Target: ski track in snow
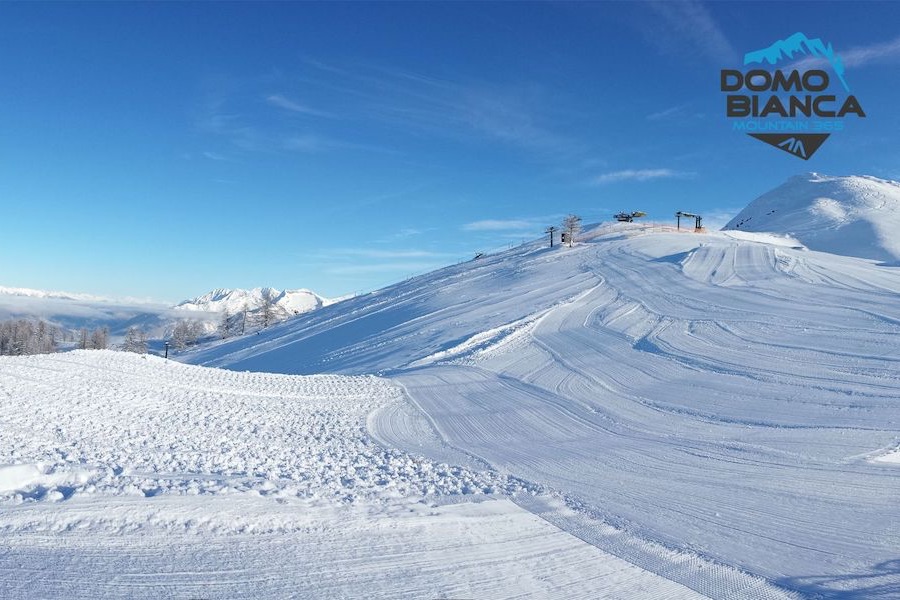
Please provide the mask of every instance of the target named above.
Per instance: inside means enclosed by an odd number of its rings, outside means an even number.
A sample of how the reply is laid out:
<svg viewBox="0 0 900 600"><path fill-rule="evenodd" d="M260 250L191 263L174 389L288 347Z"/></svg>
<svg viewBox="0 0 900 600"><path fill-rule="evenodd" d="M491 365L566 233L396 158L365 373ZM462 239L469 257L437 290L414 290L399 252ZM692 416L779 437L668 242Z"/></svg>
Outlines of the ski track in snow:
<svg viewBox="0 0 900 600"><path fill-rule="evenodd" d="M345 312L328 311L253 340L195 356L198 363L295 372L385 373L403 386L416 410L377 411L369 420L370 430L387 444L440 458L468 456L472 467L483 465L561 493L574 512L531 509L571 533L582 531L585 514L662 550L628 555L600 534L589 540L599 547L714 597L761 597L760 577L773 595L788 589L813 597L900 597L900 569L896 568L900 543L900 476L891 453L900 439L900 271L873 261L807 251L788 239L753 233L678 234L643 225L590 232L590 243L549 251L535 244L417 278L347 304ZM733 585L714 577L672 573L668 552L684 552L738 572Z"/></svg>

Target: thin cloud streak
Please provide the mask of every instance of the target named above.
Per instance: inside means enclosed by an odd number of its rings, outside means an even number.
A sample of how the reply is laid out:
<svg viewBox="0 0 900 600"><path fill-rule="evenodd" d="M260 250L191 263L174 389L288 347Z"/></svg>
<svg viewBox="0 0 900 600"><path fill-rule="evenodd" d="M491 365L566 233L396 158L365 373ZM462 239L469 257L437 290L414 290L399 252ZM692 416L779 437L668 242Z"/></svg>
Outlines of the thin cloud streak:
<svg viewBox="0 0 900 600"><path fill-rule="evenodd" d="M694 173L678 171L665 168L660 169L628 169L602 174L594 178L591 182L595 185L599 185L629 181L637 181L639 182L658 179L671 178L685 178L694 177Z"/></svg>
<svg viewBox="0 0 900 600"><path fill-rule="evenodd" d="M652 2L648 5L662 22L659 27L645 33L667 53L673 53L678 46L687 46L711 60L726 63L733 61L738 55L734 48L703 3L694 0L684 1L662 1Z"/></svg>
<svg viewBox="0 0 900 600"><path fill-rule="evenodd" d="M673 106L646 116L646 120L653 121L663 120L672 117L682 115L689 106L689 104L680 104L682 105Z"/></svg>
<svg viewBox="0 0 900 600"><path fill-rule="evenodd" d="M334 118L333 114L315 109L291 100L280 94L267 96L266 101L271 105L294 112L308 115L329 118Z"/></svg>
<svg viewBox="0 0 900 600"><path fill-rule="evenodd" d="M533 229L536 225L536 221L520 219L502 220L498 220L488 219L467 223L462 226L462 230L467 231L496 231L516 229L520 230L525 229Z"/></svg>
<svg viewBox="0 0 900 600"><path fill-rule="evenodd" d="M888 63L900 61L900 36L890 41L877 43L866 46L859 46L845 50L836 49L836 53L841 59L845 67L853 68L866 66L871 64ZM793 67L801 70L829 64L826 58L812 56L807 56L794 63Z"/></svg>
<svg viewBox="0 0 900 600"><path fill-rule="evenodd" d="M339 266L326 269L328 273L336 275L359 275L383 273L418 273L433 270L439 267L446 263L428 262L410 262L402 261L400 262L388 262L372 264Z"/></svg>
<svg viewBox="0 0 900 600"><path fill-rule="evenodd" d="M452 256L446 253L442 253L424 250L385 250L361 248L362 249L352 249L348 248L333 251L335 255L348 256L366 258L444 258Z"/></svg>
<svg viewBox="0 0 900 600"><path fill-rule="evenodd" d="M340 68L317 61L307 61L308 65L319 71L322 76L302 79L309 85L340 92L344 98L356 98L358 104L353 110L366 118L400 126L414 131L454 138L467 137L485 138L517 146L535 152L571 154L586 151L583 143L557 132L551 111L565 114L556 108L553 96L538 86L500 86L484 84L454 82L407 71L380 66L360 65Z"/></svg>

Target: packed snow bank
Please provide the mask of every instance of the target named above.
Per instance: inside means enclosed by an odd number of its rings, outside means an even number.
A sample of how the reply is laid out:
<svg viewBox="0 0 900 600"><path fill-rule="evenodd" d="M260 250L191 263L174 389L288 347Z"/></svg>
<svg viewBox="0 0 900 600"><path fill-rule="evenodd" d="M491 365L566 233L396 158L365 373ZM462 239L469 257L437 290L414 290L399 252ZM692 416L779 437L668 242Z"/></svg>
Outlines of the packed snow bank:
<svg viewBox="0 0 900 600"><path fill-rule="evenodd" d="M40 464L16 464L12 465L0 465L0 498L6 493L14 492L27 494L31 492L45 494L37 490L53 490L47 495L51 499L61 499L66 497L58 488L72 489L70 487L83 484L90 480L94 475L90 470L78 468L51 470Z"/></svg>
<svg viewBox="0 0 900 600"><path fill-rule="evenodd" d="M0 493L25 489L35 484L40 481L43 475L42 471L37 465L27 464L21 464L17 465L0 465Z"/></svg>
<svg viewBox="0 0 900 600"><path fill-rule="evenodd" d="M889 262L900 261L900 238L896 235L900 228L900 183L867 176L833 177L812 173L791 178L781 186L757 198L722 228L728 230L781 233L793 236L810 249Z"/></svg>

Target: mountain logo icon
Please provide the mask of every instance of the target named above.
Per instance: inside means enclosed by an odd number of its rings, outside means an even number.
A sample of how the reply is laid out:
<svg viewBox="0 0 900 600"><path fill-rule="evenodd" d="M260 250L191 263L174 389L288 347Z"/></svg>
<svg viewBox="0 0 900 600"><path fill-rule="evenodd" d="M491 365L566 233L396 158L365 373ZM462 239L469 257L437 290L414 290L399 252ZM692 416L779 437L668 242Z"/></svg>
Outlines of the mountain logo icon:
<svg viewBox="0 0 900 600"><path fill-rule="evenodd" d="M741 132L803 160L809 160L833 133L844 130L847 120L866 118L866 114L858 98L852 93L845 75L845 64L830 43L798 32L767 47L745 53L742 68L725 68L720 70L720 90L724 95L726 117L733 131Z"/></svg>
<svg viewBox="0 0 900 600"><path fill-rule="evenodd" d="M754 133L748 135L772 146L792 154L807 161L817 151L829 136L831 134L814 134L786 133L777 134Z"/></svg>

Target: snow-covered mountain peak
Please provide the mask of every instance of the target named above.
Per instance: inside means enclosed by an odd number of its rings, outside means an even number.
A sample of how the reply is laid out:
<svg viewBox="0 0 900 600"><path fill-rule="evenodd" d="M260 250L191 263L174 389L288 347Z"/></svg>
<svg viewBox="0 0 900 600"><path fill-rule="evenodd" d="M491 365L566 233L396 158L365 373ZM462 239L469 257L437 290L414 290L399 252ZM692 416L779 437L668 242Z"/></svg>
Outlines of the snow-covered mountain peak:
<svg viewBox="0 0 900 600"><path fill-rule="evenodd" d="M814 250L891 262L900 261L900 241L895 234L900 228L900 183L871 176L830 176L812 172L793 177L777 188L757 198L728 223L723 229L787 234Z"/></svg>
<svg viewBox="0 0 900 600"><path fill-rule="evenodd" d="M328 303L328 300L307 289L286 290L282 291L274 288L264 287L258 287L249 290L241 289L218 288L195 298L178 303L174 308L181 310L225 312L236 313L246 308L253 310L260 306L264 295L269 294L276 306L290 314L298 314L319 308Z"/></svg>

